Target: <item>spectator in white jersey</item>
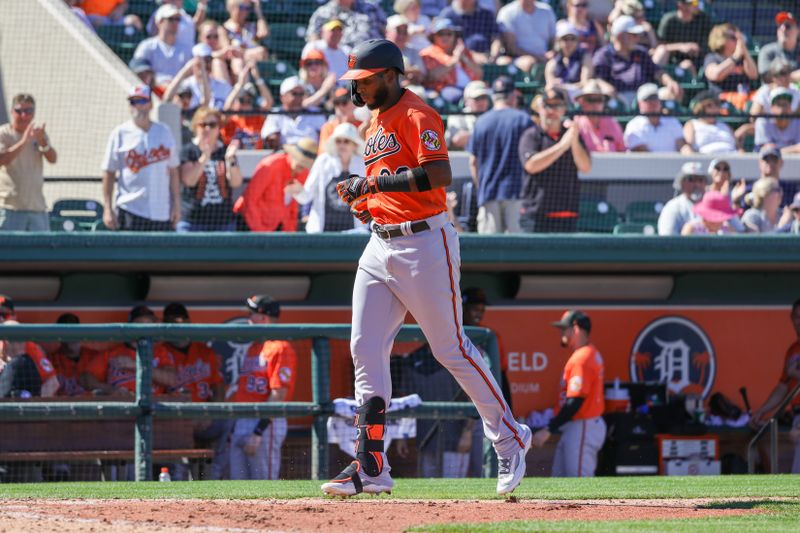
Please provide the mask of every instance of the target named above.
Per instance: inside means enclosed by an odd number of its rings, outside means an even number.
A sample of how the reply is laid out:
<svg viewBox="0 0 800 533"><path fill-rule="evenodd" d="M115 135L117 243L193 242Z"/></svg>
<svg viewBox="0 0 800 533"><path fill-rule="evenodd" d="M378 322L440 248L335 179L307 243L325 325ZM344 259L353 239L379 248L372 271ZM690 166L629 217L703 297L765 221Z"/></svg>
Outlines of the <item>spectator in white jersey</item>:
<svg viewBox="0 0 800 533"><path fill-rule="evenodd" d="M171 231L180 219L179 151L174 138L167 125L151 120L152 101L149 87L141 85L135 87L129 92L128 99L132 118L115 128L110 135L102 164L103 176L102 184L104 203L103 221L107 228L113 230L148 231Z"/></svg>

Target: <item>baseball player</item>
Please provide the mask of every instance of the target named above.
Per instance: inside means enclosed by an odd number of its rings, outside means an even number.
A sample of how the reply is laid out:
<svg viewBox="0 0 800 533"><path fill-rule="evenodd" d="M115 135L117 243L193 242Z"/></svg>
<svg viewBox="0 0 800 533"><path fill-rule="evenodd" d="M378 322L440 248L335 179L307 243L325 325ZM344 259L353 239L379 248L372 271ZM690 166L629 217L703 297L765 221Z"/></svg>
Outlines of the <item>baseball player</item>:
<svg viewBox="0 0 800 533"><path fill-rule="evenodd" d="M58 396L78 396L88 394L80 382L81 374L86 371L90 362L98 353L79 342L62 342L50 356L51 360L56 371L60 386ZM56 324L80 324L80 318L72 313L64 313L58 317Z"/></svg>
<svg viewBox="0 0 800 533"><path fill-rule="evenodd" d="M800 298L793 303L790 318L795 331L796 339L787 349L784 360L783 369L778 383L771 392L764 404L756 410L751 419L750 424L755 430L766 422L767 416L775 410L789 393L794 389L800 379ZM794 445L794 455L791 472L795 474L800 473L800 394L789 403L789 408L794 415L790 437Z"/></svg>
<svg viewBox="0 0 800 533"><path fill-rule="evenodd" d="M0 397L19 397L23 398L36 397L54 397L60 385L53 366L35 344L28 342L0 340ZM1 324L8 325L20 325L15 319L6 319Z"/></svg>
<svg viewBox="0 0 800 533"><path fill-rule="evenodd" d="M289 341L273 340L251 345L241 365L236 390L231 400L237 402L278 402L291 401L295 385L297 360L296 354ZM278 479L281 460L281 448L287 432L286 418L267 419L237 419L231 436L230 465L231 479ZM277 323L280 315L280 304L265 294L247 298L246 304L250 314L250 324Z"/></svg>
<svg viewBox="0 0 800 533"><path fill-rule="evenodd" d="M356 460L321 488L326 494L351 496L361 492L374 493L390 492L394 484L384 450L385 410L392 394L389 367L390 350L408 310L420 325L437 360L450 371L475 404L482 418L485 435L492 441L499 457L498 494L508 494L517 487L525 473L525 456L530 446L531 429L516 422L484 359L463 332L460 298L460 253L457 233L447 219L444 188L453 181L440 116L413 92L401 88L400 77L404 72L403 53L388 40L375 39L359 44L348 58L348 70L341 78L351 82L351 97L356 106L366 106L373 112L367 129L364 156L367 176L353 176L337 184L337 192L363 222L371 221L372 236L360 259L353 291L351 349L355 370L355 395L359 405L355 423L359 430Z"/></svg>
<svg viewBox="0 0 800 533"><path fill-rule="evenodd" d="M560 410L546 427L534 432L533 445L539 447L548 440L551 434L560 431L562 435L557 445L552 470L552 477L592 477L595 473L598 453L604 442L606 434L606 425L602 417L604 406L604 364L601 354L589 341L591 326L590 317L578 310L569 310L564 313L559 321L551 324L561 330L561 346L574 350L565 366L561 384Z"/></svg>

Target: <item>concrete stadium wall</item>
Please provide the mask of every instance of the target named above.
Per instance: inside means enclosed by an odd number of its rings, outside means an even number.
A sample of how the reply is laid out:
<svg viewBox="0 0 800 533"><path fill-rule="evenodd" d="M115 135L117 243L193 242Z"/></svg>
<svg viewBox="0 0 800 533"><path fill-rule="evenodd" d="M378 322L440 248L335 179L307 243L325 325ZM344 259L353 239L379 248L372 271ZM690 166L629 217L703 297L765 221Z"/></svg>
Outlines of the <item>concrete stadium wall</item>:
<svg viewBox="0 0 800 533"><path fill-rule="evenodd" d="M0 6L0 102L6 115L13 95L22 92L32 93L37 104L36 122L44 122L52 142L59 154L57 165L45 165L45 176L50 177L99 177L101 161L110 130L130 117L125 99L129 88L139 80L116 55L90 30L74 16L62 0L1 0Z"/></svg>

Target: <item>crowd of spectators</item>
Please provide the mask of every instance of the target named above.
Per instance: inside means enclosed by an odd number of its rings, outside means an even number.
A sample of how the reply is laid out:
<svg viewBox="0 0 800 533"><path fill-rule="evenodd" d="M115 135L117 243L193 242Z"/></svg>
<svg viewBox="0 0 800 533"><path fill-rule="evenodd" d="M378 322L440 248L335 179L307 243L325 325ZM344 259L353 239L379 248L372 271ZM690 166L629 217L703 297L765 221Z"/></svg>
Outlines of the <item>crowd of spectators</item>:
<svg viewBox="0 0 800 533"><path fill-rule="evenodd" d="M405 59L405 87L456 112L447 116L446 142L451 150L467 149L472 155L479 210L486 217L488 200L520 200L522 219L529 218L528 231L574 228L575 201L581 196L579 182L561 191L576 172L590 170L592 152L668 152L722 156L730 153L775 146L782 156L800 151L800 121L792 117L800 100L794 81L800 81L797 19L786 10L775 15L776 41L762 46L755 62L746 34L730 22L715 23L698 0L677 0L676 7L651 25L640 1L562 0L558 10L543 1L441 0L396 0L389 14L373 0L329 0L314 11L305 30L306 44L297 63L265 80L257 65L270 57L270 26L258 0L226 0L227 18L222 24L206 18L207 2L200 2L191 16L179 0L162 0L146 24L125 14L125 2L68 1L77 15L84 13L95 27L104 24L132 25L152 35L139 43L130 65L145 86L136 90L177 103L184 113L183 145L196 144L203 129L215 129L213 137L220 146L203 155L204 176L217 175L220 187L193 186L196 167L188 180L183 175L189 161L178 167L180 147L157 142L168 156L145 154L135 172L124 168L122 154L105 154L105 225L111 229L207 229L207 224L178 224L190 195L204 205L219 191L221 199L240 183L224 168L236 164L235 149L263 149L281 152L288 162L301 145L330 156L327 139L341 123L352 123L362 135L366 114L348 101L348 87L338 80L347 65L347 54L357 42L384 36L399 46ZM480 114L509 107L531 117L526 126L536 131L525 138L538 140L519 153L507 178L513 185L497 198L485 192L498 186L481 182L483 157L496 157L484 136L476 143L472 134ZM247 224L243 205L261 203L245 188L237 213L227 213L215 228L229 228L233 217L237 228L258 231L290 230L298 224ZM121 126L133 138L152 143L149 121L142 116L150 107L131 98L135 127ZM513 72L543 77L543 86L535 93L521 92ZM307 221L314 202L300 210L295 199L304 196L293 184L283 203L300 212L301 221ZM707 90L687 90L678 80L686 72L707 82ZM491 86L497 66L507 66L512 77L499 83L500 93ZM489 225L503 231L518 231L513 219ZM555 209L558 225L542 220L541 210ZM724 115L738 112L743 124L733 129ZM566 173L556 189L541 185L561 172ZM230 155L211 166L210 152ZM192 118L196 113L217 118L207 124ZM670 115L677 110L691 116L682 122ZM509 127L516 133L519 115L515 114ZM774 116L747 118L747 112ZM507 125L495 119L498 133ZM132 217L163 223L153 225ZM555 152L540 160L550 147ZM224 112L209 116L208 109ZM545 208L552 199L561 203ZM116 200L111 190L117 181ZM110 142L109 150L121 149Z"/></svg>

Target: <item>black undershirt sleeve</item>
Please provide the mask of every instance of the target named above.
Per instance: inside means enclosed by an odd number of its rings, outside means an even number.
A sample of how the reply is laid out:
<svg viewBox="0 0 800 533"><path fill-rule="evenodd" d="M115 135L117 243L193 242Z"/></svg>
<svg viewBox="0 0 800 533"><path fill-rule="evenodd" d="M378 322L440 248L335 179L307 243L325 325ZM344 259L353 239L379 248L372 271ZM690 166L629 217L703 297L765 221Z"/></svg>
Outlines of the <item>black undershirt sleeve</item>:
<svg viewBox="0 0 800 533"><path fill-rule="evenodd" d="M548 423L548 430L552 433L557 432L561 426L570 421L580 408L584 402L584 398L580 397L568 397L558 414Z"/></svg>

